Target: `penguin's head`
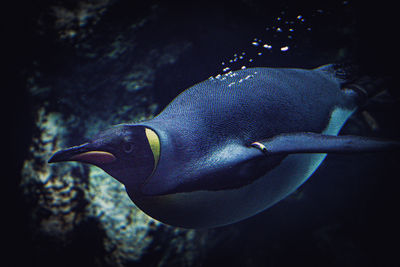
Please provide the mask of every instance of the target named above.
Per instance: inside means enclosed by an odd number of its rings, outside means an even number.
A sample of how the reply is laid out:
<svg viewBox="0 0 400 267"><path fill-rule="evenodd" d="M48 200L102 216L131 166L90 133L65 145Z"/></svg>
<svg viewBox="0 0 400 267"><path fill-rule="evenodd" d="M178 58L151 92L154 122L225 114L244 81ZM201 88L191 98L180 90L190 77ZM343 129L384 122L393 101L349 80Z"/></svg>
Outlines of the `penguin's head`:
<svg viewBox="0 0 400 267"><path fill-rule="evenodd" d="M160 143L157 134L152 130L143 126L137 125L118 125L102 132L90 141L84 144L65 149L57 152L49 159L48 163L67 161L75 161L92 164L99 167L122 183L131 187L141 188L146 179L151 176L157 165L160 152Z"/></svg>

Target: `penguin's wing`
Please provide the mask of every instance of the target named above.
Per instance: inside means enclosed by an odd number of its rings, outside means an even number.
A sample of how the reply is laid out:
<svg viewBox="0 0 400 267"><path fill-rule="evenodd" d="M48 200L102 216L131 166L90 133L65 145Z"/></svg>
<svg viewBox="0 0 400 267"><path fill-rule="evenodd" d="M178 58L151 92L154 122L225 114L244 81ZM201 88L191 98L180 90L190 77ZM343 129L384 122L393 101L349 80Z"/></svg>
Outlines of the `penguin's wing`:
<svg viewBox="0 0 400 267"><path fill-rule="evenodd" d="M278 135L271 138L252 143L251 146L256 147L268 155L279 154L306 153L355 153L372 152L396 150L400 150L400 142L396 141L375 138L356 136L336 136L305 132L298 133L287 133Z"/></svg>

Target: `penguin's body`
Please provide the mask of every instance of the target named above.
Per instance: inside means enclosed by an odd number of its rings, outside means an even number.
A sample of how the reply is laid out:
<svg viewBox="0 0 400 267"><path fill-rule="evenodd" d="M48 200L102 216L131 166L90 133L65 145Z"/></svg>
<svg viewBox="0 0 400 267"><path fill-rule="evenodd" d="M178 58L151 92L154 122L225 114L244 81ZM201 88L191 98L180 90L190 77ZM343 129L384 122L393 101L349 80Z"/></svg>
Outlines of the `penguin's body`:
<svg viewBox="0 0 400 267"><path fill-rule="evenodd" d="M343 80L337 77L331 64L313 70L293 69L252 68L220 75L193 86L179 95L157 116L151 120L135 124L124 124L108 130L88 144L58 152L51 158L50 162L74 160L95 164L123 183L132 201L149 215L165 223L188 228L199 228L219 226L242 220L264 210L293 192L315 171L326 156L323 152L352 152L385 150L399 144L354 137L336 137L342 126L356 109L360 96L356 91L342 88ZM135 145L127 146L126 141Z"/></svg>

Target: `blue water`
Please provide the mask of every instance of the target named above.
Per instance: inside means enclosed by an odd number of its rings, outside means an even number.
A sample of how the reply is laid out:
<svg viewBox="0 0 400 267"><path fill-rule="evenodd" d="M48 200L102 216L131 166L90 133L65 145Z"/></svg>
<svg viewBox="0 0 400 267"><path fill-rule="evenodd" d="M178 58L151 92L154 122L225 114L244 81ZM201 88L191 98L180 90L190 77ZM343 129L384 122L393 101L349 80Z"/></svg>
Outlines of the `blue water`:
<svg viewBox="0 0 400 267"><path fill-rule="evenodd" d="M65 139L66 145L78 145L107 125L130 121L133 114L148 117L157 113L184 89L198 82L233 70L258 66L312 68L326 63L350 61L359 67L361 73L380 81L394 99L399 96L392 64L396 54L397 6L380 2L358 4L353 1L278 1L257 1L185 2L156 1L137 3L130 1L99 2L85 9L83 4L71 4L67 1L33 3L28 2L12 7L9 12L13 22L8 27L10 46L5 54L17 76L9 88L17 92L14 107L4 115L12 114L10 124L13 143L13 175L5 177L12 201L7 202L10 212L3 216L15 230L10 232L9 247L19 255L12 259L16 266L104 266L110 265L105 258L106 253L102 243L104 233L98 229L96 218L91 218L61 239L48 233L44 235L34 227L49 215L35 206L36 200L45 195L40 192L26 196L20 186L22 166L39 147L31 146L37 129L38 109L58 113L67 121L70 132ZM192 266L294 266L398 266L398 208L398 154L330 155L312 177L295 193L269 210L240 223L206 232L212 241L196 247L196 260ZM399 104L394 102L383 104L375 104L365 110L378 123L379 129L371 128L361 113L355 115L343 129L342 133L396 138L400 136L398 125ZM130 262L128 266L154 266L161 261L163 251L174 234L160 236L161 231L156 233L153 242L162 248L148 250L141 260ZM172 251L164 266L185 266ZM42 166L38 160L33 166Z"/></svg>

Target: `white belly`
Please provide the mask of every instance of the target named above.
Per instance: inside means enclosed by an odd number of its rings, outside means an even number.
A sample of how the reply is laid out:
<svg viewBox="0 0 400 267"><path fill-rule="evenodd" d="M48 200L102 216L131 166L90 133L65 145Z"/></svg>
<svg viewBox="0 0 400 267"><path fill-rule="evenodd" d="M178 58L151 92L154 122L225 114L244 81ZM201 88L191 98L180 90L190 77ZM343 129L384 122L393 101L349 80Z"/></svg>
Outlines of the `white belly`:
<svg viewBox="0 0 400 267"><path fill-rule="evenodd" d="M264 176L258 179L252 183L243 187L236 189L213 191L200 191L185 193L180 193L134 200L135 204L152 217L165 223L177 226L192 228L204 228L225 225L239 221L254 215L273 205L293 192L311 176L325 158L327 154L294 154L288 156L281 162L279 166L270 171ZM333 135L337 135L343 125L348 118L355 110L350 110L336 109L332 114L328 126L322 133Z"/></svg>

